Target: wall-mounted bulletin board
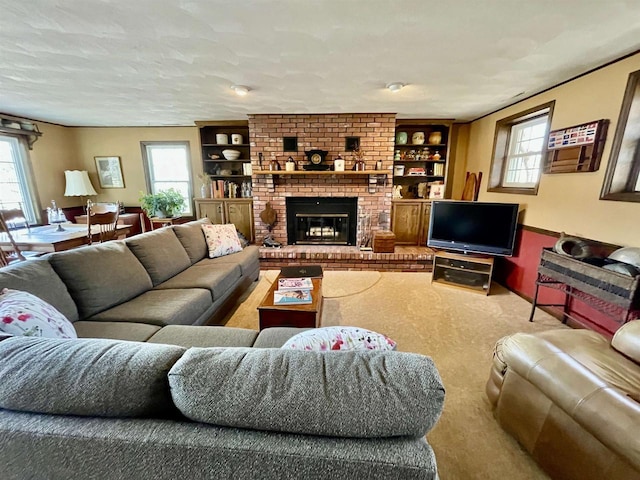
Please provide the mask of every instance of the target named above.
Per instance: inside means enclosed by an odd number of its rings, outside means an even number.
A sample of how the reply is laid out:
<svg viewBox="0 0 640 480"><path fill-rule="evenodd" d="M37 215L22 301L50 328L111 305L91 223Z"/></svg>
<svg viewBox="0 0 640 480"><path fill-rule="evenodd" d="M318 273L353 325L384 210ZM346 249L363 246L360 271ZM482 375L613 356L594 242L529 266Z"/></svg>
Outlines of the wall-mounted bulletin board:
<svg viewBox="0 0 640 480"><path fill-rule="evenodd" d="M544 173L563 173L592 172L598 170L606 137L609 120L602 119L600 120L549 132L547 148L548 153L545 162Z"/></svg>

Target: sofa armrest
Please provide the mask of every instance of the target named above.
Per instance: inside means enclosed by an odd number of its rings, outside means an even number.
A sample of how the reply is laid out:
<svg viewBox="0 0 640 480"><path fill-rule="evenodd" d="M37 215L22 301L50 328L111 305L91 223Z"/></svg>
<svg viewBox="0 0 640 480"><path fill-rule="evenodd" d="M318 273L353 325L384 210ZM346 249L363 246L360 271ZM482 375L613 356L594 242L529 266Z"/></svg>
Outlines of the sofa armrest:
<svg viewBox="0 0 640 480"><path fill-rule="evenodd" d="M535 386L553 402L591 434L612 450L618 452L637 468L640 467L640 437L636 434L640 429L640 404L631 398L627 393L603 376L597 374L551 342L534 334L516 334L501 340L501 360L505 366L505 374L512 370ZM621 365L629 361L619 354ZM615 364L604 365L610 370L615 369ZM497 384L491 378L489 383ZM494 363L494 371L498 369Z"/></svg>

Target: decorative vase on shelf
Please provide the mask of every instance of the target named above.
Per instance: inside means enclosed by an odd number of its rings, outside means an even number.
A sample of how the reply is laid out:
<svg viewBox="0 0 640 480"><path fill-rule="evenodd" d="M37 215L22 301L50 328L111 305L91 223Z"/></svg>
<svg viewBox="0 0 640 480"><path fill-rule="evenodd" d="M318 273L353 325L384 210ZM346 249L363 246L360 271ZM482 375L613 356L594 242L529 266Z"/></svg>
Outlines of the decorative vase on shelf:
<svg viewBox="0 0 640 480"><path fill-rule="evenodd" d="M281 170L281 166L277 159L273 158L270 162L269 169L271 171L279 171Z"/></svg>
<svg viewBox="0 0 640 480"><path fill-rule="evenodd" d="M416 145L420 145L424 144L425 140L425 133L423 132L414 132L412 136L412 144Z"/></svg>
<svg viewBox="0 0 640 480"><path fill-rule="evenodd" d="M397 132L396 137L396 143L402 145L407 144L408 139L408 135L407 132Z"/></svg>
<svg viewBox="0 0 640 480"><path fill-rule="evenodd" d="M210 190L210 186L206 185L207 184L202 184L201 187L201 198L209 198Z"/></svg>
<svg viewBox="0 0 640 480"><path fill-rule="evenodd" d="M429 144L438 145L436 144L441 144L442 139L442 135L441 132L434 131L436 132L430 132L428 139Z"/></svg>
<svg viewBox="0 0 640 480"><path fill-rule="evenodd" d="M363 160L359 159L357 160L356 160L352 168L354 172L355 171L365 171L366 167L365 168L365 163Z"/></svg>

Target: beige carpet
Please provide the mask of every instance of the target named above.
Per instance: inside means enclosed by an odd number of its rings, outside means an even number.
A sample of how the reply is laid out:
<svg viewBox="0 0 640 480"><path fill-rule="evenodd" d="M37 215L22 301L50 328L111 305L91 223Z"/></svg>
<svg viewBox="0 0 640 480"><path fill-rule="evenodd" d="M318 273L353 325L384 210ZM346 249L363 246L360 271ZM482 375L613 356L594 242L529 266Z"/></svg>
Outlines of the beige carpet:
<svg viewBox="0 0 640 480"><path fill-rule="evenodd" d="M495 284L489 297L453 288L430 284L430 273L366 272L325 271L323 290L335 298L325 298L322 326L353 325L384 333L397 341L399 350L424 354L433 358L441 374L446 390L445 408L441 419L427 437L436 452L441 480L498 479L544 479L548 478L510 436L503 432L494 419L483 388L489 373L493 345L502 336L521 331L532 332L565 327L552 317L538 310L534 323L528 322L530 304L516 295ZM262 272L261 278L243 298L244 302L230 316L226 326L258 329L258 314L256 309L278 272Z"/></svg>

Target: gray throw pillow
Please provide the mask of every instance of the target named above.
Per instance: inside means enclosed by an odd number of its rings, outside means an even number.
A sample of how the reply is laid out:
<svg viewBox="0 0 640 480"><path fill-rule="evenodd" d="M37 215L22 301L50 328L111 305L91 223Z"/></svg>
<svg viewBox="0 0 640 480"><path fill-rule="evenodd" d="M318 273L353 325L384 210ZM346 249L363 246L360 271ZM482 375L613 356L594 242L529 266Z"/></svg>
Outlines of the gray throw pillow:
<svg viewBox="0 0 640 480"><path fill-rule="evenodd" d="M437 369L429 357L411 353L368 351L328 352L309 352L290 350L239 348L190 348L168 373L173 401L181 412L190 419L222 426L327 436L366 438L400 436L423 437L435 424L442 411L445 393Z"/></svg>
<svg viewBox="0 0 640 480"><path fill-rule="evenodd" d="M156 344L97 339L55 339L24 337L14 337L0 341L0 408L40 413L111 417L165 416L176 414L169 391L167 373L186 350L182 347Z"/></svg>

